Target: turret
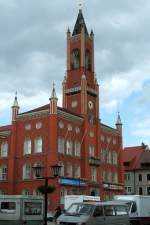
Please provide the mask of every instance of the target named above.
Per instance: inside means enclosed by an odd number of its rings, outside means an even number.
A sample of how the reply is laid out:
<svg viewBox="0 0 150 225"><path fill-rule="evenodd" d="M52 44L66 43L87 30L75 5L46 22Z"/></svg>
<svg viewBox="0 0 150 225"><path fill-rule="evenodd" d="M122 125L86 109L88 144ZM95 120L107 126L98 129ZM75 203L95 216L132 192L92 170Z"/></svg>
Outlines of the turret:
<svg viewBox="0 0 150 225"><path fill-rule="evenodd" d="M119 111L118 114L118 115L116 123L116 127L120 136L122 136L122 123Z"/></svg>
<svg viewBox="0 0 150 225"><path fill-rule="evenodd" d="M50 114L57 114L57 101L58 99L56 95L55 86L53 82L53 87L51 97L49 100L50 100Z"/></svg>
<svg viewBox="0 0 150 225"><path fill-rule="evenodd" d="M16 121L16 118L19 112L19 108L20 108L18 103L17 96L17 92L16 92L14 100L12 107L12 121Z"/></svg>

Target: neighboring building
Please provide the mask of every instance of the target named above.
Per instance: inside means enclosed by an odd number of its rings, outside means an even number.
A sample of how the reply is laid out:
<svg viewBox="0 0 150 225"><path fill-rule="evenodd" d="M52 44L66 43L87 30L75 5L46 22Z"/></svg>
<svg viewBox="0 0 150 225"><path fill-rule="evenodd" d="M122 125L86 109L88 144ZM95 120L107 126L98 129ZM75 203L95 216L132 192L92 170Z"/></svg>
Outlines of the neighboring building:
<svg viewBox="0 0 150 225"><path fill-rule="evenodd" d="M41 171L41 176L51 176L50 166L58 163L62 166L61 179L49 180L49 184L56 185L56 191L49 196L50 207L54 209L59 203L63 204L63 199L65 194L75 194L100 195L102 199L112 198L113 194L118 194L123 192L124 175L122 161L122 125L119 113L116 124L116 128L110 127L100 122L99 107L99 87L94 70L94 36L93 31L89 34L80 9L72 35L69 29L67 33L67 71L62 85L63 93L63 104L62 108L57 106L57 99L54 85L51 96L48 104L24 113L19 112L18 100L16 95L12 108L12 125L0 128L0 144L1 148L0 157L0 192L10 194L38 194L36 190L37 186L41 185L45 182L36 178L32 167L40 164L44 168Z"/></svg>
<svg viewBox="0 0 150 225"><path fill-rule="evenodd" d="M126 194L133 194L146 195L150 195L150 151L147 145L142 144L141 146L129 147L124 149L123 156L124 165L125 171L125 190Z"/></svg>

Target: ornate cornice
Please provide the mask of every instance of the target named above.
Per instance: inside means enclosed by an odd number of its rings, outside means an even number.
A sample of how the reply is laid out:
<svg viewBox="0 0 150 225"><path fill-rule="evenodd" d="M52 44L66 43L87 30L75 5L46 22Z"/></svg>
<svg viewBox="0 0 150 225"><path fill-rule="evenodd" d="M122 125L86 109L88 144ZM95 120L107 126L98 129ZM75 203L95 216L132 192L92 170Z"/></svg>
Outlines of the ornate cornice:
<svg viewBox="0 0 150 225"><path fill-rule="evenodd" d="M4 138L8 137L11 133L11 131L1 131L0 134L0 138Z"/></svg>
<svg viewBox="0 0 150 225"><path fill-rule="evenodd" d="M44 117L49 115L49 110L43 110L41 111L33 112L21 114L17 115L17 120L31 119L35 118Z"/></svg>
<svg viewBox="0 0 150 225"><path fill-rule="evenodd" d="M75 120L79 122L83 122L83 118L80 117L72 114L59 109L56 111L58 112L58 116L63 117L66 119L68 119L74 121L75 121Z"/></svg>
<svg viewBox="0 0 150 225"><path fill-rule="evenodd" d="M101 126L101 130L104 131L105 131L109 133L114 133L112 134L118 135L118 133L117 129L110 127L104 124L100 124Z"/></svg>

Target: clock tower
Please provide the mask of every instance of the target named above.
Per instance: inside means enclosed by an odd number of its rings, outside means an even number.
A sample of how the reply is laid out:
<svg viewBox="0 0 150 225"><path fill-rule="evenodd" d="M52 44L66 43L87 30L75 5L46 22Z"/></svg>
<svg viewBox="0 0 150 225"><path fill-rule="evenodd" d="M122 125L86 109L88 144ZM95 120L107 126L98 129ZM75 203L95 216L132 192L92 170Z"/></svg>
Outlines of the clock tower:
<svg viewBox="0 0 150 225"><path fill-rule="evenodd" d="M78 15L72 34L68 28L67 35L67 71L63 83L63 108L86 117L87 115L90 123L95 119L99 119L99 86L96 79L94 69L94 36L93 31L89 34L87 29L81 9L80 8Z"/></svg>

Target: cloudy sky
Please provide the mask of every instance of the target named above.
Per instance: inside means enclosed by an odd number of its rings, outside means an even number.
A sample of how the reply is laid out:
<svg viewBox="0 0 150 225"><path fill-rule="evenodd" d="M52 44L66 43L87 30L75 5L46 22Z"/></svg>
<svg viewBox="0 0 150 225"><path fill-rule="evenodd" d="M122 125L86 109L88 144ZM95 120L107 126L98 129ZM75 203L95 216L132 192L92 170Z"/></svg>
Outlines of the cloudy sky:
<svg viewBox="0 0 150 225"><path fill-rule="evenodd" d="M82 8L87 27L89 31L93 29L95 36L95 70L100 86L100 92L101 96L100 105L100 110L102 122L114 127L116 121L117 113L119 110L123 124L124 146L140 145L142 141L150 146L150 28L150 0L84 0ZM53 81L55 81L57 94L59 98L59 104L61 107L61 82L64 76L66 67L66 33L68 26L72 32L78 13L78 0L0 0L0 125L11 124L11 106L17 89L19 103L21 112L43 105L48 103Z"/></svg>

